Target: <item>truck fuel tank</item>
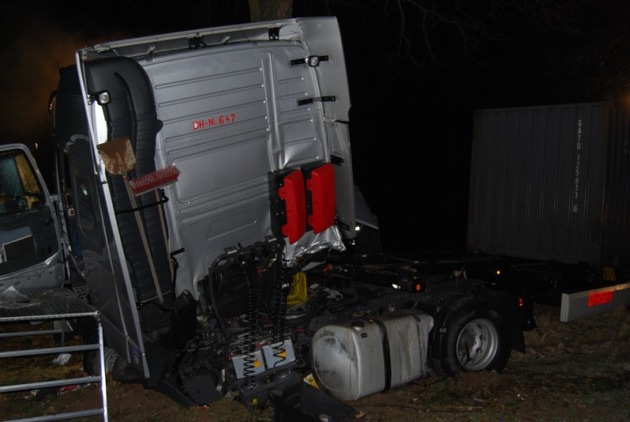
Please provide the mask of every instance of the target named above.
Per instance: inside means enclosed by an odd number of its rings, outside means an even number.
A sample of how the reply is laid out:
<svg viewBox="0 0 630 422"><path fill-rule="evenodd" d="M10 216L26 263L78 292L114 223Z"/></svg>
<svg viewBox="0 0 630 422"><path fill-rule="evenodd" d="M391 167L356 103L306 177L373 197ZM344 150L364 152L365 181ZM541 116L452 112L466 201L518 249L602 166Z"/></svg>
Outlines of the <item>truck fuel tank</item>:
<svg viewBox="0 0 630 422"><path fill-rule="evenodd" d="M429 332L433 324L433 318L427 314L414 311L370 318L361 318L345 323L328 325L317 330L312 340L313 368L315 379L320 387L334 397L341 400L355 400L377 392L405 384L426 375L428 371L426 364Z"/></svg>

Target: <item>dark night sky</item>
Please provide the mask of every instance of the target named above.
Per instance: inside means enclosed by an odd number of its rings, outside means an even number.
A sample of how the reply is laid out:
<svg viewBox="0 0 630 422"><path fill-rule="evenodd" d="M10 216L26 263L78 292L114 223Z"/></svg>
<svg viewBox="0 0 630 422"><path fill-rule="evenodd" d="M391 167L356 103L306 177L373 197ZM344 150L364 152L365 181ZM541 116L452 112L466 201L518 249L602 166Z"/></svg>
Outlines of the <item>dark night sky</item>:
<svg viewBox="0 0 630 422"><path fill-rule="evenodd" d="M464 248L468 199L468 178L473 109L477 108L566 103L621 99L630 88L625 70L630 70L630 35L626 35L630 6L619 0L507 0L497 8L494 1L459 2L455 0L438 1L442 16L459 18L458 27L435 15L427 15L427 27L420 27L421 11L411 1L403 1L404 22L394 2L379 0L314 1L301 0L294 3L294 16L337 15L342 32L352 96L351 131L356 180L380 220L386 251L416 251ZM104 40L249 21L247 1L190 0L145 2L134 0L10 1L2 1L0 19L4 42L0 52L0 112L4 142L48 142L51 127L47 109L48 96L55 89L59 68L73 63L75 49ZM466 18L456 14L454 4L467 4ZM534 5L546 5L544 20ZM434 2L414 0L420 6Z"/></svg>

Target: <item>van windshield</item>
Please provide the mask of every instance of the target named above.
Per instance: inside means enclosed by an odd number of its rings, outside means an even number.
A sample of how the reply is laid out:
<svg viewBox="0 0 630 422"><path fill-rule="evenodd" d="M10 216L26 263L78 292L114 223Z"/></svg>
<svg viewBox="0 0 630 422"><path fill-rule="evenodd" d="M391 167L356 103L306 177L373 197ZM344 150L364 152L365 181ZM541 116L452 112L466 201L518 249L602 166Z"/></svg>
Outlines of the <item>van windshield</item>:
<svg viewBox="0 0 630 422"><path fill-rule="evenodd" d="M19 150L13 150L0 153L0 215L20 213L28 211L39 206L42 199L42 190L24 152Z"/></svg>

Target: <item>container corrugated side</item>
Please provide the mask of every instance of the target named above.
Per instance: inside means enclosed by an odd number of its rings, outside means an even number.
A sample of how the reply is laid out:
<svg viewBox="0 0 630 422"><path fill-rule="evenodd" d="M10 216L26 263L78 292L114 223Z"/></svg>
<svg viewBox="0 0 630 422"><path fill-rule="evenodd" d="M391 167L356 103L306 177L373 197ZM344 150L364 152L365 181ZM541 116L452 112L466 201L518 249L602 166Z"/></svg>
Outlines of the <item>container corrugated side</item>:
<svg viewBox="0 0 630 422"><path fill-rule="evenodd" d="M467 247L471 251L572 264L587 263L594 266L627 264L630 260L629 221L628 213L630 197L629 115L608 103L585 103L578 104L479 110L475 112L471 169Z"/></svg>

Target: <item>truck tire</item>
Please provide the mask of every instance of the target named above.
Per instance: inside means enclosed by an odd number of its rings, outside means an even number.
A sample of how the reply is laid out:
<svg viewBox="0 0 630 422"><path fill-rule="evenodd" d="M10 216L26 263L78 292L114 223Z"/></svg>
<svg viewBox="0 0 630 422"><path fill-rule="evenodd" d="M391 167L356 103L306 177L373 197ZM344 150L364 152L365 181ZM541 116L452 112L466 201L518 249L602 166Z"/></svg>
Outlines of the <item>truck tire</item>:
<svg viewBox="0 0 630 422"><path fill-rule="evenodd" d="M455 375L461 372L490 371L502 372L509 359L511 350L508 333L498 306L488 299L471 296L467 296L456 301L444 310L445 314L436 328L438 330L434 342L434 368L438 373L449 376Z"/></svg>

